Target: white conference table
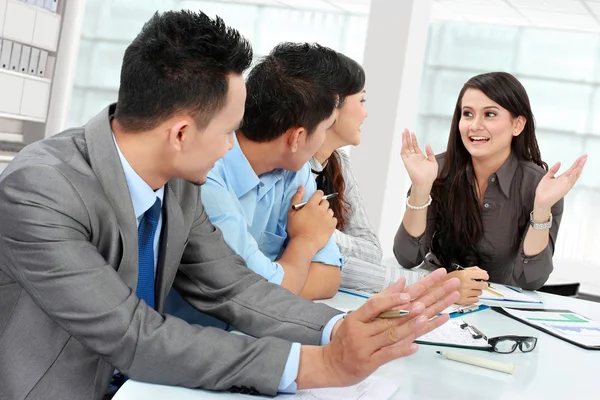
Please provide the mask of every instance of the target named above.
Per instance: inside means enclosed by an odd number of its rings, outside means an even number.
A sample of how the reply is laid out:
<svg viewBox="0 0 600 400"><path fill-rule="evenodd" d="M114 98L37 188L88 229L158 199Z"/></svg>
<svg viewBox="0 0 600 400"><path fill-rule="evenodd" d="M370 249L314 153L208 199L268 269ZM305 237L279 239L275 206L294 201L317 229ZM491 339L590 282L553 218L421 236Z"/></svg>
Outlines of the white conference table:
<svg viewBox="0 0 600 400"><path fill-rule="evenodd" d="M515 364L514 374L510 375L448 360L436 354L435 350L448 349L422 344L415 355L390 362L376 371L376 375L397 380L401 386L391 399L414 400L436 399L479 400L514 399L543 400L567 398L572 399L587 399L600 398L598 382L600 378L600 351L585 350L553 337L494 311L490 309L465 316L464 320L478 328L489 337L504 335L522 335L538 337L537 347L533 352L524 354L517 351L508 355L472 350L455 350ZM254 399L258 397L157 385L128 380L113 399L118 400L151 400L166 399L189 400L217 400ZM568 309L600 322L600 304L587 301L541 293L531 293L543 300L545 309ZM335 297L322 302L345 311L355 309L364 303L365 299L339 292Z"/></svg>

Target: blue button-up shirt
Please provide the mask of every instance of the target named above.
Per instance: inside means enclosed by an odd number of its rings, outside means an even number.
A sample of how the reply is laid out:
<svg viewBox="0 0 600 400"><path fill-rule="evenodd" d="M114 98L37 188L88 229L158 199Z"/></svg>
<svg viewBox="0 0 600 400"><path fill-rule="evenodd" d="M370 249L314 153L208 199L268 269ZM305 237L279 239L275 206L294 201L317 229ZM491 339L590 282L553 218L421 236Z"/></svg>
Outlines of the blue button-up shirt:
<svg viewBox="0 0 600 400"><path fill-rule="evenodd" d="M287 218L292 198L301 184L305 187L304 202L316 192L316 185L308 163L299 171L295 172L279 169L257 176L252 167L240 148L236 138L234 146L215 166L210 172L206 183L202 188L202 201L211 222L222 230L226 242L235 252L244 258L248 267L271 282L281 284L284 274L283 268L275 261L286 246L287 234ZM342 257L332 235L326 246L314 256L313 261L342 267Z"/></svg>

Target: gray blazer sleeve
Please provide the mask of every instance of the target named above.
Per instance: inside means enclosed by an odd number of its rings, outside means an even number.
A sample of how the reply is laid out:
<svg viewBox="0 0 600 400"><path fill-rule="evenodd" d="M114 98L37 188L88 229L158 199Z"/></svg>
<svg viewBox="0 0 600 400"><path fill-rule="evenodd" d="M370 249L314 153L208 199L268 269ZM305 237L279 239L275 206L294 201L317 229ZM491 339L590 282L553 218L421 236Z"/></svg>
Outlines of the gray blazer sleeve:
<svg viewBox="0 0 600 400"><path fill-rule="evenodd" d="M3 270L26 290L38 305L53 321L83 344L133 379L163 384L222 390L230 389L233 385L251 387L263 394L275 395L291 343L276 337L255 338L225 333L221 330L190 325L176 318L161 315L138 299L133 291L123 282L90 241L92 227L90 215L74 186L56 167L44 165L37 165L14 170L2 180L3 188L0 192L0 249ZM195 282L195 290L206 309L252 333L278 335L313 343L317 342L322 325L338 311L298 301L282 289L272 287L249 271L226 249L219 232L206 223L204 211L200 211L187 246L178 283L179 287L192 287L181 282ZM276 318L286 320L280 329Z"/></svg>

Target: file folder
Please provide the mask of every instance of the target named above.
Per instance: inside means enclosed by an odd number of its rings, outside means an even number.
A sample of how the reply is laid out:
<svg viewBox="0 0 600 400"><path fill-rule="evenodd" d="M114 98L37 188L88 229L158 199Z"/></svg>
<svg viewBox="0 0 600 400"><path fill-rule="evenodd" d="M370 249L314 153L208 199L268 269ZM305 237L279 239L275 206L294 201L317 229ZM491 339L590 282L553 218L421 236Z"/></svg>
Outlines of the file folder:
<svg viewBox="0 0 600 400"><path fill-rule="evenodd" d="M0 68L7 69L9 69L11 50L12 52L12 42L8 40L4 39L3 41L2 39L2 44L0 50Z"/></svg>
<svg viewBox="0 0 600 400"><path fill-rule="evenodd" d="M33 75L37 75L37 72L40 54L40 50L36 48L32 48L31 52L31 56L29 62L28 70L28 74Z"/></svg>
<svg viewBox="0 0 600 400"><path fill-rule="evenodd" d="M20 62L22 46L20 43L13 43L13 46L10 59L9 69L12 71L18 71Z"/></svg>
<svg viewBox="0 0 600 400"><path fill-rule="evenodd" d="M48 52L41 49L40 53L36 76L43 77L45 74L46 67L48 56Z"/></svg>
<svg viewBox="0 0 600 400"><path fill-rule="evenodd" d="M20 61L19 72L23 73L27 73L29 65L29 63L31 52L31 47L29 46L23 45L21 55Z"/></svg>

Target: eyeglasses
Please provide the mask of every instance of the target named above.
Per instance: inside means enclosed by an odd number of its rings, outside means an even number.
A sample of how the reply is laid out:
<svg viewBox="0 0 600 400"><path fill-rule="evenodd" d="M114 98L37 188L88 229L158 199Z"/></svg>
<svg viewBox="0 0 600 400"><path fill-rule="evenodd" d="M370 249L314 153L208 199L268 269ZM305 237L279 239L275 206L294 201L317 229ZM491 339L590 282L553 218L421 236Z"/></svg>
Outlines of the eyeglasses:
<svg viewBox="0 0 600 400"><path fill-rule="evenodd" d="M515 336L498 336L500 337L489 338L487 342L491 345L490 351L492 351L504 354L508 354L514 352L516 349L518 347L522 353L530 352L536 347L537 341L537 337Z"/></svg>

